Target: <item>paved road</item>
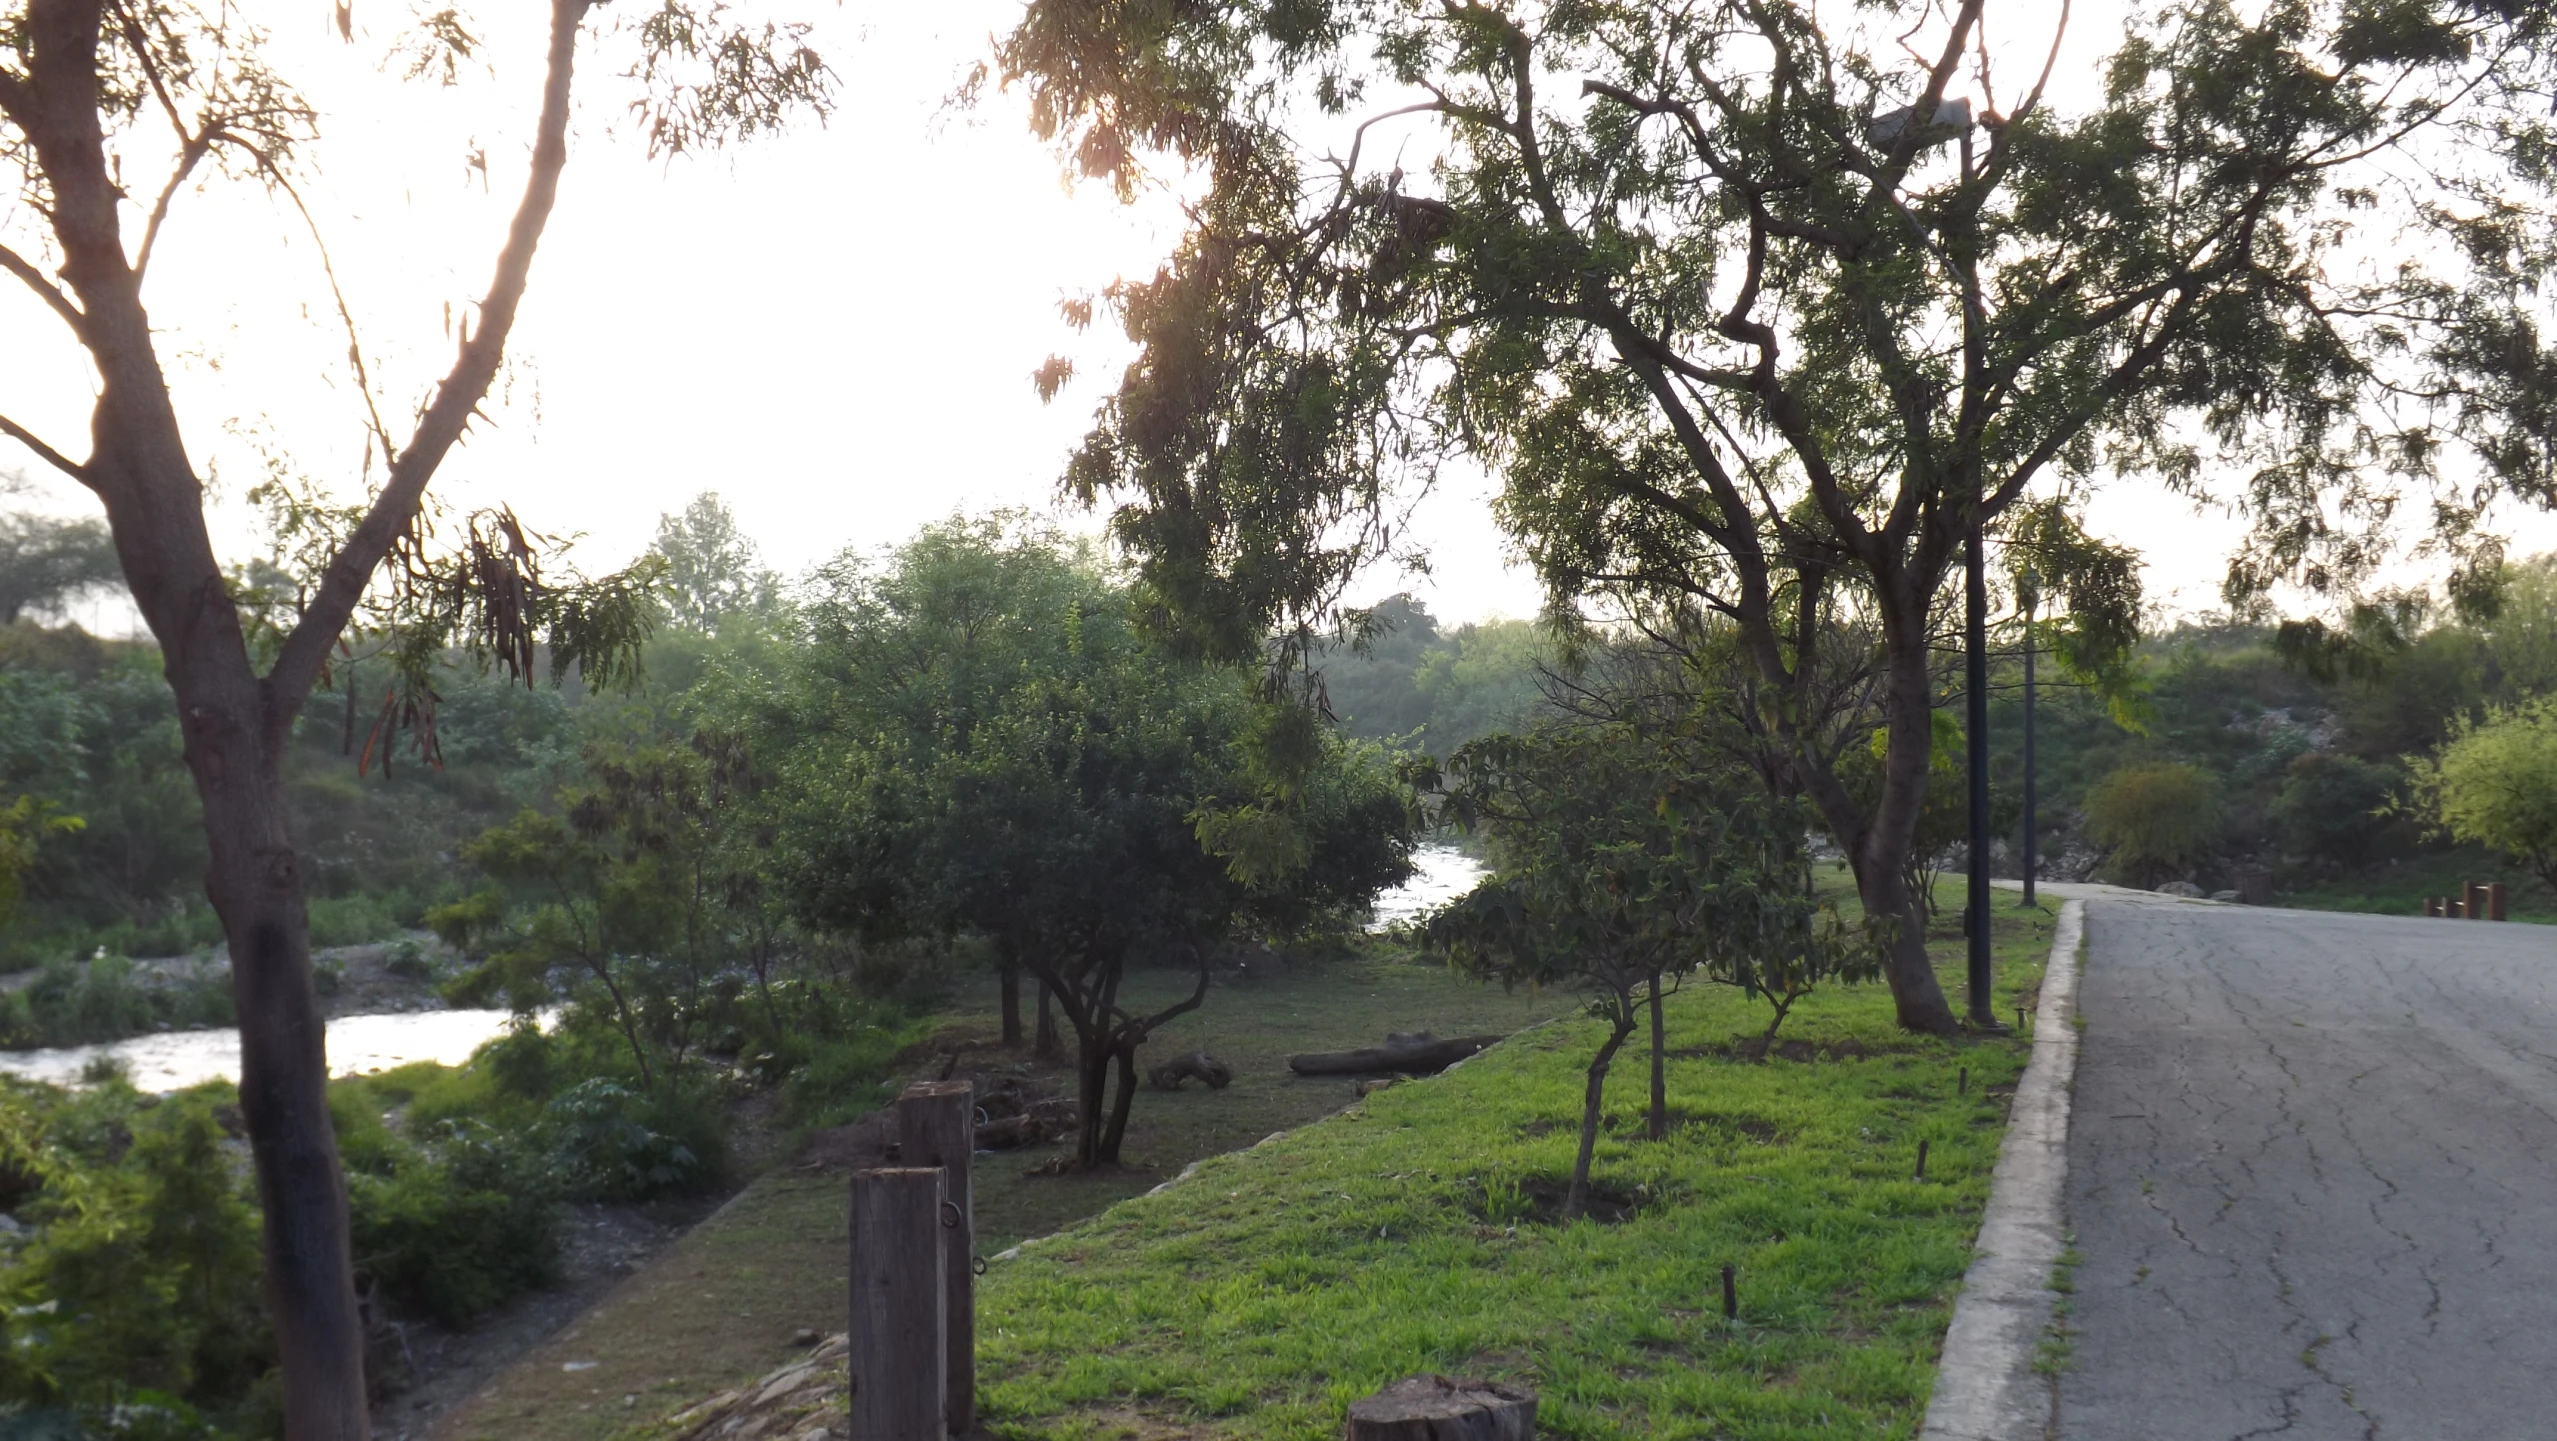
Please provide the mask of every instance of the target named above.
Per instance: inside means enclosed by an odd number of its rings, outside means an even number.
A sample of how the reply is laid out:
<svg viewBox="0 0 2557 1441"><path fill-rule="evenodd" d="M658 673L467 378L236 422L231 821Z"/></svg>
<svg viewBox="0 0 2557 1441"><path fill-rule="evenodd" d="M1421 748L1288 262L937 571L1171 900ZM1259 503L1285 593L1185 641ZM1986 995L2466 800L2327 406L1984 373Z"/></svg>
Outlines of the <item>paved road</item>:
<svg viewBox="0 0 2557 1441"><path fill-rule="evenodd" d="M2086 1020L2071 1123L2068 1205L2077 1251L2074 1355L2058 1386L2058 1435L2066 1441L2218 1441L2222 1438L2557 1438L2557 928L2093 899L2079 1006Z"/></svg>

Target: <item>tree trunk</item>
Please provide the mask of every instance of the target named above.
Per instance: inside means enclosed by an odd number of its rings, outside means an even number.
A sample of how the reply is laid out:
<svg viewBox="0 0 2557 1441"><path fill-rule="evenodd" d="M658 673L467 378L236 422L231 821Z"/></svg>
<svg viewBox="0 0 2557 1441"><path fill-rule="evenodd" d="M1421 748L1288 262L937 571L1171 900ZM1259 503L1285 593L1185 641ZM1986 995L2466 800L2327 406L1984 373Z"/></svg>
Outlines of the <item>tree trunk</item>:
<svg viewBox="0 0 2557 1441"><path fill-rule="evenodd" d="M1023 1028L1020 989L1020 966L1016 960L1006 956L998 961L1002 1044L1008 1048L1017 1048L1023 1040Z"/></svg>
<svg viewBox="0 0 2557 1441"><path fill-rule="evenodd" d="M0 85L0 104L23 133L48 191L45 215L62 254L57 308L96 369L90 458L76 463L12 427L38 454L100 497L135 604L158 642L202 808L209 853L206 887L231 949L242 1053L239 1093L261 1200L267 1288L282 1366L284 1430L295 1441L361 1441L369 1430L361 1319L352 1286L345 1190L326 1100L325 1031L312 982L306 898L285 816L281 767L300 708L385 556L412 524L434 472L459 440L496 376L565 162L575 42L589 0L555 0L532 167L478 314L482 320L421 412L406 446L378 437L393 459L381 489L320 571L263 677L251 655L204 518L204 487L189 458L120 220L128 192L110 165L103 117L122 102L101 81L120 67L100 50L108 7L98 0L51 0L18 8L17 76Z"/></svg>
<svg viewBox="0 0 2557 1441"><path fill-rule="evenodd" d="M1122 1146L1137 1086L1137 1071L1134 1058L1136 1043L1122 1038L1112 1049L1116 1058L1117 1083L1106 1128L1102 1136L1099 1163L1116 1164L1121 1160Z"/></svg>
<svg viewBox="0 0 2557 1441"><path fill-rule="evenodd" d="M240 1101L260 1197L267 1291L285 1377L285 1434L339 1441L366 1436L369 1408L364 1374L363 1327L352 1278L345 1187L326 1099L325 1025L313 984L305 898L295 853L286 838L279 768L230 726L207 724L207 709L181 695L181 713L190 718L187 758L199 784L212 859L207 889L229 943L241 1045Z"/></svg>
<svg viewBox="0 0 2557 1441"><path fill-rule="evenodd" d="M1054 1016L1054 997L1051 987L1043 979L1039 985L1039 996L1034 1047L1034 1054L1038 1059L1054 1061L1061 1053L1060 1039Z"/></svg>
<svg viewBox="0 0 2557 1441"><path fill-rule="evenodd" d="M1412 1040L1342 1052L1304 1053L1289 1057L1290 1068L1299 1075L1352 1075L1394 1072L1415 1075L1432 1075L1504 1039L1499 1035L1444 1039Z"/></svg>
<svg viewBox="0 0 2557 1441"><path fill-rule="evenodd" d="M1633 1004L1629 995L1622 995L1614 1014L1611 1034L1588 1068L1582 1124L1576 1161L1563 1212L1564 1222L1576 1220L1585 1214L1594 1149L1602 1112L1604 1083L1613 1058L1635 1027Z"/></svg>
<svg viewBox="0 0 2557 1441"><path fill-rule="evenodd" d="M1078 1101L1077 1161L1080 1166L1088 1168L1101 1163L1105 1104L1108 1090L1110 1054L1099 1036L1079 1037L1077 1064Z"/></svg>
<svg viewBox="0 0 2557 1441"><path fill-rule="evenodd" d="M1933 720L1923 630L1924 606L1918 606L1915 627L1892 625L1886 604L1887 685L1884 700L1888 744L1881 792L1870 816L1857 807L1832 772L1805 767L1802 774L1812 798L1833 833L1843 840L1866 916L1896 923L1897 932L1886 946L1883 972L1894 997L1897 1023L1904 1029L1942 1035L1959 1034L1960 1027L1937 979L1925 945L1925 916L1905 873L1928 783L1933 741Z"/></svg>
<svg viewBox="0 0 2557 1441"><path fill-rule="evenodd" d="M1663 976L1658 970L1649 975L1649 1013L1651 1036L1650 1075L1650 1099L1647 1132L1649 1140L1658 1141L1666 1139L1668 1129L1665 1084L1665 1029L1663 999Z"/></svg>

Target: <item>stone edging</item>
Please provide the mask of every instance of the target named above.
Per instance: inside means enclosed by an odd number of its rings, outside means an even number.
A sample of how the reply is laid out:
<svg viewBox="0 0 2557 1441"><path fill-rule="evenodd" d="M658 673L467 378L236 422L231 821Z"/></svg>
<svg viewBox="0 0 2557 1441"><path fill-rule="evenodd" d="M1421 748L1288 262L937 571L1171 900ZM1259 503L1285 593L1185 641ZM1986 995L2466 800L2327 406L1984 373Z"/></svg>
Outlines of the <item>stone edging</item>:
<svg viewBox="0 0 2557 1441"><path fill-rule="evenodd" d="M1949 1325L1920 1441L2043 1441L2053 1414L2049 1386L2032 1368L2055 1314L2052 1275L2067 1247L2064 1207L2071 1092L2078 1044L2074 1005L2084 927L2084 900L2068 900L2061 909L2040 995L2033 1049L2013 1102L1975 1252Z"/></svg>

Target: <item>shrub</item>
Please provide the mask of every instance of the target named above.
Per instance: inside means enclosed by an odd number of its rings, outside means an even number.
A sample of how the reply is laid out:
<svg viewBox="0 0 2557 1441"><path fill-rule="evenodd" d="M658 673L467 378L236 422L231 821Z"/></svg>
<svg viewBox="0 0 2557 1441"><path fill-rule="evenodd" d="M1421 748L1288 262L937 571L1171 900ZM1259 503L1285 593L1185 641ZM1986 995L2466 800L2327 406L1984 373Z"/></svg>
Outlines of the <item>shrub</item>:
<svg viewBox="0 0 2557 1441"><path fill-rule="evenodd" d="M2383 814L2401 777L2391 768L2343 755L2312 753L2295 758L2267 814L2274 837L2287 853L2303 860L2351 869L2365 866L2403 841L2403 826Z"/></svg>
<svg viewBox="0 0 2557 1441"><path fill-rule="evenodd" d="M115 1040L165 1026L230 1023L233 1013L230 986L220 977L205 973L148 986L136 978L132 963L115 954L102 953L85 962L56 957L45 964L34 982L0 1000L0 1045L19 1048L73 1045Z"/></svg>
<svg viewBox="0 0 2557 1441"><path fill-rule="evenodd" d="M57 1119L94 1126L108 1118L130 1141L84 1157L66 1145L49 1158L42 1192L27 1208L37 1229L0 1278L8 1334L0 1363L0 1397L87 1409L114 1405L142 1387L204 1403L238 1400L272 1364L272 1342L265 1318L255 1217L243 1164L227 1147L213 1108L226 1088L212 1087L147 1104L126 1089L110 1087L87 1107L65 1106Z"/></svg>
<svg viewBox="0 0 2557 1441"><path fill-rule="evenodd" d="M345 896L313 898L308 905L311 944L317 947L356 945L383 940L399 934L398 899L390 896L357 893Z"/></svg>
<svg viewBox="0 0 2557 1441"><path fill-rule="evenodd" d="M2108 867L2129 885L2148 886L2189 869L2208 855L2222 835L2222 814L2217 788L2210 776L2196 767L2178 762L2125 767L2112 772L2090 790L2086 804L2089 837L2109 852Z"/></svg>
<svg viewBox="0 0 2557 1441"><path fill-rule="evenodd" d="M399 1312L429 1317L448 1326L464 1324L518 1293L556 1279L558 1254L554 1181L541 1157L484 1123L446 1120L426 1144L405 1147L384 1173L353 1172L349 1177L353 1251L358 1270Z"/></svg>
<svg viewBox="0 0 2557 1441"><path fill-rule="evenodd" d="M609 1079L594 1077L563 1090L546 1106L541 1127L555 1168L567 1195L581 1199L631 1201L700 1189L716 1181L718 1170L718 1118L682 1101L653 1100Z"/></svg>
<svg viewBox="0 0 2557 1441"><path fill-rule="evenodd" d="M2557 885L2557 699L2542 699L2491 710L2484 721L2454 720L2449 738L2429 757L2409 757L2412 810L2455 840L2486 845L2503 851L2553 885Z"/></svg>
<svg viewBox="0 0 2557 1441"><path fill-rule="evenodd" d="M422 982L434 979L436 971L423 946L413 937L402 937L387 948L383 969L389 974L409 980Z"/></svg>

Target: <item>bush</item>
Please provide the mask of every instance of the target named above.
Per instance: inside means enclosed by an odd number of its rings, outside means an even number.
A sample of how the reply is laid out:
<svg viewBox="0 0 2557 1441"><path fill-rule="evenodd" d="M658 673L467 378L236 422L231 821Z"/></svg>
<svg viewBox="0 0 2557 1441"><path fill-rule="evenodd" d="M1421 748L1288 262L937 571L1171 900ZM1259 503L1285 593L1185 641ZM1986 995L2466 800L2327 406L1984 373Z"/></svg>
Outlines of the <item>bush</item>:
<svg viewBox="0 0 2557 1441"><path fill-rule="evenodd" d="M2459 720L2433 756L2409 758L2414 809L2453 839L2500 849L2553 885L2557 885L2557 697L2493 709L2482 723Z"/></svg>
<svg viewBox="0 0 2557 1441"><path fill-rule="evenodd" d="M600 1077L580 1082L554 1096L544 1111L541 1129L565 1193L581 1200L632 1201L702 1189L717 1181L722 1148L716 1108L682 1099L669 1101L647 1098L614 1081Z"/></svg>
<svg viewBox="0 0 2557 1441"><path fill-rule="evenodd" d="M384 964L385 972L396 977L419 982L435 979L436 969L423 947L414 937L401 937L387 948Z"/></svg>
<svg viewBox="0 0 2557 1441"><path fill-rule="evenodd" d="M237 1402L274 1362L264 1307L256 1225L244 1159L228 1144L214 1110L229 1088L208 1087L173 1097L147 1099L113 1086L59 1108L40 1194L25 1207L35 1231L0 1277L7 1343L0 1347L0 1399L89 1410L129 1403L140 1387L183 1397L198 1405Z"/></svg>
<svg viewBox="0 0 2557 1441"><path fill-rule="evenodd" d="M476 1121L444 1121L427 1144L403 1147L382 1173L353 1172L349 1177L353 1251L358 1271L401 1313L427 1316L450 1327L464 1324L525 1289L548 1284L557 1276L556 1188L547 1163L517 1140Z"/></svg>
<svg viewBox="0 0 2557 1441"><path fill-rule="evenodd" d="M2355 870L2404 844L2403 825L2383 815L2402 776L2391 768L2343 755L2310 753L2292 760L2283 784L2267 812L2273 836L2288 854L2306 861Z"/></svg>
<svg viewBox="0 0 2557 1441"><path fill-rule="evenodd" d="M2217 787L2209 775L2192 765L2169 763L2127 767L2114 771L2090 790L2086 804L2089 836L2109 852L2108 869L2126 883L2145 887L2188 870L2208 856L2222 835L2223 822Z"/></svg>
<svg viewBox="0 0 2557 1441"><path fill-rule="evenodd" d="M401 929L399 913L403 906L403 897L359 893L343 896L315 898L308 902L310 941L315 948L364 944L396 937Z"/></svg>
<svg viewBox="0 0 2557 1441"><path fill-rule="evenodd" d="M229 1025L233 1017L231 989L223 978L209 972L150 986L137 979L132 963L117 954L100 954L85 962L57 958L46 963L34 982L0 1000L0 1046L23 1048L85 1044L116 1040L164 1026Z"/></svg>

